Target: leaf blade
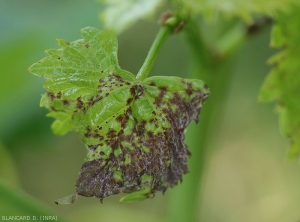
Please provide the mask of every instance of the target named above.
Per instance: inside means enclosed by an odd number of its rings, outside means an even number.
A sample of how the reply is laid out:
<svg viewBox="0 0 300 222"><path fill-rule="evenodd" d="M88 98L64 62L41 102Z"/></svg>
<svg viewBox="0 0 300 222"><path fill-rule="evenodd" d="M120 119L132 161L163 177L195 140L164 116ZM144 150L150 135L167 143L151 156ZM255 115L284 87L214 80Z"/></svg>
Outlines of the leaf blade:
<svg viewBox="0 0 300 222"><path fill-rule="evenodd" d="M274 66L272 70L266 79L259 96L259 101L266 101L277 100L276 110L280 117L280 126L282 133L290 139L290 148L288 156L290 160L295 159L300 153L300 119L299 115L300 109L299 97L300 93L300 66L299 62L300 52L300 35L298 31L300 27L298 22L300 18L299 13L299 6L293 9L290 14L281 13L278 18L278 23L273 27L272 38L271 42L277 47L282 47L281 51L270 59L270 63Z"/></svg>
<svg viewBox="0 0 300 222"><path fill-rule="evenodd" d="M122 200L126 202L148 198L158 191L165 192L168 187L172 187L182 180L182 175L188 172L187 165L187 160L190 154L184 142L184 135L187 125L193 120L198 121L198 116L202 105L209 95L209 88L200 80L188 80L176 77L150 77L141 81L135 78L130 72L120 69L116 57L117 43L115 37L111 39L111 34L107 34L94 28L87 28L82 31L83 39L72 42L61 40L57 41L62 48L47 51L49 56L31 66L30 71L34 74L46 78L45 88L48 92L41 98L41 105L52 111L47 115L56 119L52 126L54 132L61 135L72 130L78 130L81 138L88 151L87 156L81 168L76 185L76 194L57 200L57 203L73 203L78 195L90 197L95 196L102 201L105 197L122 192L133 194ZM111 58L96 56L104 50L111 54Z"/></svg>

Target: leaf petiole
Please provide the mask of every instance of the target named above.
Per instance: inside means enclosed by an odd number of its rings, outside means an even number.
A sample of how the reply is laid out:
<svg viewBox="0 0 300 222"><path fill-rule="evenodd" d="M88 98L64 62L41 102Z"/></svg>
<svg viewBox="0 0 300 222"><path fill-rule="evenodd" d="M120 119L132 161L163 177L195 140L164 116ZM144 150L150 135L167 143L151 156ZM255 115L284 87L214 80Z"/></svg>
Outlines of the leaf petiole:
<svg viewBox="0 0 300 222"><path fill-rule="evenodd" d="M136 77L136 79L140 80L144 80L148 75L161 48L165 41L172 33L179 23L178 21L179 21L174 15L166 20L164 24L158 33L152 45L144 62Z"/></svg>

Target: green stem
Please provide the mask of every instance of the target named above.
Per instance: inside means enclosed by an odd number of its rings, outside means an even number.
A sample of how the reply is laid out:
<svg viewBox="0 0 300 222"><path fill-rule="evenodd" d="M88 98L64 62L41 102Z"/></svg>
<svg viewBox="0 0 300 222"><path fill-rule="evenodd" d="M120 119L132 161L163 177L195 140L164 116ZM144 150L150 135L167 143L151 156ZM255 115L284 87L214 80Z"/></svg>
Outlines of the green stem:
<svg viewBox="0 0 300 222"><path fill-rule="evenodd" d="M199 124L192 123L188 128L185 141L187 144L193 156L189 160L188 165L190 173L183 176L183 183L173 189L169 206L169 222L179 222L186 221L193 222L197 221L198 203L199 196L198 193L204 169L204 165L206 156L206 129L209 124L210 114L208 105L210 97L201 111L200 120ZM190 21L184 28L186 38L191 56L192 71L189 76L191 78L202 78L208 85L213 75L212 63L212 59L210 54L206 48L201 36L201 34L196 23ZM195 146L195 141L197 141L198 146Z"/></svg>
<svg viewBox="0 0 300 222"><path fill-rule="evenodd" d="M172 27L168 25L164 25L160 30L155 39L152 45L144 62L136 77L136 79L140 80L144 80L148 75L160 50L165 41L169 36L172 32Z"/></svg>
<svg viewBox="0 0 300 222"><path fill-rule="evenodd" d="M169 221L172 222L179 222L183 221L196 222L199 214L200 206L199 200L202 196L201 192L200 192L203 179L206 162L209 156L208 147L210 140L215 135L216 125L220 122L222 109L226 100L226 96L228 92L228 88L230 84L232 63L228 58L221 61L215 59L218 57L212 55L208 50L203 40L197 23L193 23L193 21L190 21L185 28L186 39L189 46L192 57L192 71L189 77L192 78L201 78L208 84L212 93L201 111L199 125L193 124L188 128L185 140L192 154L192 156L189 161L189 166L190 174L184 175L183 182L180 186L176 187L172 193L170 202Z"/></svg>

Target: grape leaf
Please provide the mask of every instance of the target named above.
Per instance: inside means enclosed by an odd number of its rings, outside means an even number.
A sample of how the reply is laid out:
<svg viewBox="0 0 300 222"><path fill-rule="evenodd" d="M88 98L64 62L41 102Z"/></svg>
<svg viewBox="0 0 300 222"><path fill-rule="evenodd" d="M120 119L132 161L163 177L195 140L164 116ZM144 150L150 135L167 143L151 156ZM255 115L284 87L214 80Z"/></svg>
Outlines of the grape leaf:
<svg viewBox="0 0 300 222"><path fill-rule="evenodd" d="M292 159L300 155L300 74L300 32L299 34L300 26L300 7L296 6L289 14L281 13L279 14L277 22L273 27L271 45L275 47L280 47L283 49L270 59L269 63L273 65L273 68L266 79L259 96L259 101L267 101L278 100L276 110L280 115L280 123L282 132L291 139L291 147L289 153L289 158Z"/></svg>
<svg viewBox="0 0 300 222"><path fill-rule="evenodd" d="M114 31L116 33L120 33L140 19L142 19L150 17L164 4L165 0L129 0L125 1L113 0L98 0L106 4L106 9L100 14L100 18L103 22L106 29Z"/></svg>
<svg viewBox="0 0 300 222"><path fill-rule="evenodd" d="M41 105L52 111L47 115L56 118L52 126L56 134L63 134L71 130L78 130L81 138L87 148L88 152L76 183L76 194L57 200L57 203L73 203L78 195L90 197L95 196L102 201L104 197L122 192L131 194L120 201L129 202L149 198L157 191L165 192L168 187L172 187L182 180L182 175L188 172L187 161L190 154L184 142L184 135L187 125L193 120L198 121L198 116L203 103L209 95L209 88L200 80L189 80L176 77L151 77L144 80L137 80L133 74L123 70L118 66L117 55L117 39L112 35L94 28L88 27L81 30L83 39L69 43L63 40L58 40L61 49L53 49L46 51L49 56L34 64L28 69L31 73L46 78L45 86L47 93L41 97Z"/></svg>

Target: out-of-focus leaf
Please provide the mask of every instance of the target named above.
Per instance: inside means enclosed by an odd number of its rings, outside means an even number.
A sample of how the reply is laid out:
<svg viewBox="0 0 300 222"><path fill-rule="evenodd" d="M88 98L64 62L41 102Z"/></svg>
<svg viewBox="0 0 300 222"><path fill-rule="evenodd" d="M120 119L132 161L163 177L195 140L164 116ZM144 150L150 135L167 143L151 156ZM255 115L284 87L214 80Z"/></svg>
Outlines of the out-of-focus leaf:
<svg viewBox="0 0 300 222"><path fill-rule="evenodd" d="M300 7L294 7L292 11L288 14L282 13L278 16L277 24L274 25L272 35L271 45L278 47L282 47L282 50L270 59L269 63L273 65L273 69L268 76L261 90L259 97L259 101L266 101L277 100L278 102L275 110L280 114L280 123L282 132L291 139L291 147L289 153L290 160L294 158L300 154L300 77L300 19Z"/></svg>
<svg viewBox="0 0 300 222"><path fill-rule="evenodd" d="M81 138L88 150L87 157L82 167L76 185L76 194L84 196L96 196L102 201L104 197L122 192L127 193L138 192L124 199L126 201L140 200L151 197L157 191L165 192L168 187L172 187L182 180L182 175L188 172L187 165L187 159L190 154L184 142L185 129L192 120L197 121L199 113L203 103L209 95L209 88L200 80L189 80L176 77L152 77L141 80L136 79L134 75L120 68L117 59L117 39L111 34L89 27L80 30L84 39L78 40L70 43L63 40L58 40L61 49L52 49L47 51L49 56L31 66L28 70L36 75L41 76L47 79L45 86L47 93L41 98L41 104L51 111L50 115L57 119L53 126L55 132L61 134L74 129L79 130ZM56 202L72 203L72 196L65 199L61 199Z"/></svg>
<svg viewBox="0 0 300 222"><path fill-rule="evenodd" d="M33 217L35 216L39 221L41 216L56 216L58 221L62 222L67 221L55 212L49 209L42 203L36 200L32 197L20 190L12 186L0 178L0 213L1 217L18 216L27 216L26 220L34 221ZM11 219L11 221L17 221L17 219L15 220Z"/></svg>
<svg viewBox="0 0 300 222"><path fill-rule="evenodd" d="M241 18L247 22L251 22L253 14L258 14L270 16L274 16L276 11L281 10L283 11L289 8L293 2L297 2L299 0L263 0L265 1L257 0L181 0L183 7L185 7L195 14L201 14L210 18L216 17L216 13L222 13L228 16L236 16ZM174 2L179 2L176 0L174 0Z"/></svg>
<svg viewBox="0 0 300 222"><path fill-rule="evenodd" d="M123 1L115 0L99 0L106 4L106 9L100 13L100 17L106 29L114 31L115 33L119 33L129 27L140 19L148 18L153 16L158 9L165 3L165 0L127 0Z"/></svg>
<svg viewBox="0 0 300 222"><path fill-rule="evenodd" d="M194 15L200 15L210 20L214 20L219 13L227 17L238 17L248 23L253 22L253 15L263 15L272 17L276 17L276 13L279 11L288 11L294 3L300 4L299 0L263 0L265 1L257 0L174 0L167 2L172 9L175 5L182 14L182 15L186 13ZM100 15L101 18L106 28L112 30L116 33L120 33L138 20L143 18L152 16L161 6L166 4L166 0L154 0L150 1L144 0L129 0L125 1L111 0L98 0L106 4L106 8Z"/></svg>

